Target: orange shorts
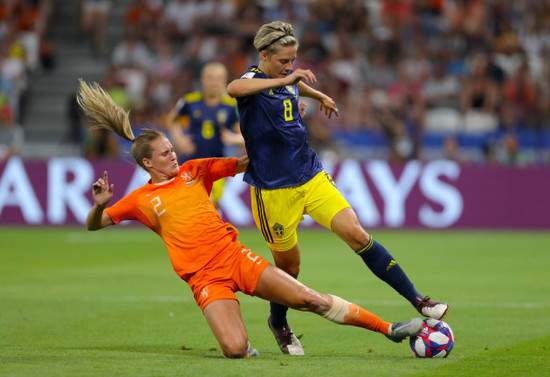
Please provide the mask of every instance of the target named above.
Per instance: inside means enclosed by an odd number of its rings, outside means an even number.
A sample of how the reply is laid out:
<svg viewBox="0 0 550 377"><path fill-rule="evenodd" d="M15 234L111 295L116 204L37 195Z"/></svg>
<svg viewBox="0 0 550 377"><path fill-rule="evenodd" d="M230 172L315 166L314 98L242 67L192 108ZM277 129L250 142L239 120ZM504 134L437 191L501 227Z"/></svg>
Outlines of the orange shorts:
<svg viewBox="0 0 550 377"><path fill-rule="evenodd" d="M213 258L210 262L197 272L182 277L189 285L194 295L195 300L202 311L210 302L221 299L232 299L237 300L235 292L240 291L248 295L252 296L261 274L269 263L268 261L243 246L237 241L235 241Z"/></svg>

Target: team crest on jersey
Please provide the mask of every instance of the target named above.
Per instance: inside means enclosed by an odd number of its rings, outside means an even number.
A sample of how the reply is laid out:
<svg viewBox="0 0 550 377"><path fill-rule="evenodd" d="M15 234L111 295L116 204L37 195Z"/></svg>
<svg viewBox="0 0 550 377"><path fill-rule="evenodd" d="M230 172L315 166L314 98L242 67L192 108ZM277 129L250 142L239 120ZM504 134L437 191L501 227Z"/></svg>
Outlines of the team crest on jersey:
<svg viewBox="0 0 550 377"><path fill-rule="evenodd" d="M278 223L275 223L272 227L272 228L274 232L278 237L282 237L284 234L284 226Z"/></svg>
<svg viewBox="0 0 550 377"><path fill-rule="evenodd" d="M218 123L223 124L227 121L227 116L228 118L227 112L224 110L219 110L217 114L217 119Z"/></svg>
<svg viewBox="0 0 550 377"><path fill-rule="evenodd" d="M287 85L286 88L287 90L295 96L296 96L296 93L294 87L292 86Z"/></svg>
<svg viewBox="0 0 550 377"><path fill-rule="evenodd" d="M189 172L184 172L181 176L181 177L185 182L186 185L189 185L195 182L197 180L192 178L192 173L188 171Z"/></svg>
<svg viewBox="0 0 550 377"><path fill-rule="evenodd" d="M201 111L197 109L198 110L194 110L192 114L193 118L200 118L201 116Z"/></svg>

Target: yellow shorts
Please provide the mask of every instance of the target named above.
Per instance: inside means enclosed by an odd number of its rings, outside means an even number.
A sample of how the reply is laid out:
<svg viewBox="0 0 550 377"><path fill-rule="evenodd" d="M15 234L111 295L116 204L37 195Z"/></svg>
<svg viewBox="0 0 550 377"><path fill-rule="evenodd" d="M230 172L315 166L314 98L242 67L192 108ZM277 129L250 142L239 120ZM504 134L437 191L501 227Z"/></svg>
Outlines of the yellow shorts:
<svg viewBox="0 0 550 377"><path fill-rule="evenodd" d="M219 202L222 196L223 192L224 185L226 181L226 178L221 178L220 180L214 181L211 192L210 197L213 203L215 204Z"/></svg>
<svg viewBox="0 0 550 377"><path fill-rule="evenodd" d="M333 180L327 172L322 171L309 181L299 186L270 190L257 188L251 185L251 204L253 216L256 224L272 250L279 251L287 251L296 245L298 239L296 230L299 224L303 219L303 214L308 214L318 223L331 231L331 222L334 216L343 209L350 206L337 189Z"/></svg>

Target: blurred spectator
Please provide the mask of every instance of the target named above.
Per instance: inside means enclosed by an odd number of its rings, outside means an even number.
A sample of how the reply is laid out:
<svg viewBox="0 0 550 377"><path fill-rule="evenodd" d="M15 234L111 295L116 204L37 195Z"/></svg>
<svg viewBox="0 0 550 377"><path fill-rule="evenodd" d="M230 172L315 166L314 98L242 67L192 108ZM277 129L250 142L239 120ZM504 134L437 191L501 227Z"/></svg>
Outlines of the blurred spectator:
<svg viewBox="0 0 550 377"><path fill-rule="evenodd" d="M68 109L67 112L69 124L69 130L67 130L66 139L69 142L80 144L82 144L84 140L85 133L84 124L85 124L84 115L82 109L78 103L76 98L77 92L72 92L69 97L67 104Z"/></svg>
<svg viewBox="0 0 550 377"><path fill-rule="evenodd" d="M497 127L497 116L496 112L499 99L499 94L497 84L493 78L489 75L488 66L488 62L486 54L481 52L474 55L470 63L470 73L465 79L461 102L464 119L464 129L466 132L479 133L494 131Z"/></svg>
<svg viewBox="0 0 550 377"><path fill-rule="evenodd" d="M117 159L120 155L118 139L112 132L102 128L94 128L87 117L83 118L81 112L77 115L81 122L81 126L83 135L83 153L86 158L95 159L99 158L112 159ZM116 68L111 68L103 79L101 83L102 88L106 91L116 104L126 110L130 110L130 104L127 92L119 77L119 72ZM137 106L137 102L134 104Z"/></svg>
<svg viewBox="0 0 550 377"><path fill-rule="evenodd" d="M196 20L198 14L199 2L194 0L168 0L165 5L162 17L162 26L164 30L163 34L167 35L173 38L185 40L195 32Z"/></svg>
<svg viewBox="0 0 550 377"><path fill-rule="evenodd" d="M118 78L125 86L128 96L130 102L134 102L141 103L145 98L146 90L148 82L148 72L152 69L154 62L153 55L146 44L138 39L136 35L130 33L122 40L117 43L113 50L111 60L112 69L116 70Z"/></svg>
<svg viewBox="0 0 550 377"><path fill-rule="evenodd" d="M30 71L34 71L38 68L40 60L39 52L40 40L42 36L42 26L40 23L41 19L39 6L35 1L27 0L19 0L15 6L16 27L15 29L18 35L19 40L23 46L24 51L25 67Z"/></svg>
<svg viewBox="0 0 550 377"><path fill-rule="evenodd" d="M182 63L181 56L175 53L173 43L170 39L164 38L159 38L155 44L155 48L152 65L149 75L149 95L161 113L168 106L172 97L173 82L180 70Z"/></svg>
<svg viewBox="0 0 550 377"><path fill-rule="evenodd" d="M503 95L503 108L511 107L509 108L517 114L514 118L529 125L533 125L533 119L537 116L536 101L536 86L529 73L529 67L525 62L505 81Z"/></svg>
<svg viewBox="0 0 550 377"><path fill-rule="evenodd" d="M444 139L442 151L443 151L441 158L443 159L450 160L461 163L464 163L468 161L465 153L461 149L460 144L457 138L453 136L449 136Z"/></svg>
<svg viewBox="0 0 550 377"><path fill-rule="evenodd" d="M84 156L91 159L104 158L113 159L118 158L118 145L114 135L109 130L96 128L91 128L86 132L84 140Z"/></svg>
<svg viewBox="0 0 550 377"><path fill-rule="evenodd" d="M446 70L446 66L444 60L438 59L434 61L430 76L425 81L423 89L423 94L424 100L428 109L439 108L450 108L458 110L460 109L460 97L461 85L457 75L449 74Z"/></svg>
<svg viewBox="0 0 550 377"><path fill-rule="evenodd" d="M0 4L0 96L3 103L7 103L11 110L13 121L17 123L21 120L22 108L22 101L30 83L29 79L32 75L37 74L40 67L48 68L53 66L53 46L46 40L45 35L48 28L53 8L53 0L2 0Z"/></svg>
<svg viewBox="0 0 550 377"><path fill-rule="evenodd" d="M0 100L0 162L8 160L9 158L18 153L23 143L24 135L23 127L15 122L13 109L6 103L2 104Z"/></svg>
<svg viewBox="0 0 550 377"><path fill-rule="evenodd" d="M396 74L396 67L389 63L383 50L379 49L375 49L369 56L368 65L366 69L366 80L365 84L373 88L386 88L395 80Z"/></svg>
<svg viewBox="0 0 550 377"><path fill-rule="evenodd" d="M123 68L143 70L148 70L152 67L153 61L153 57L146 43L140 40L135 33L129 32L121 41L117 42L113 49L111 57L111 64L117 68Z"/></svg>
<svg viewBox="0 0 550 377"><path fill-rule="evenodd" d="M103 89L107 92L116 104L120 106L127 111L131 109L131 105L127 90L126 90L123 79L119 74L119 70L113 67L106 73L106 74L102 81L101 85Z"/></svg>
<svg viewBox="0 0 550 377"><path fill-rule="evenodd" d="M461 84L457 76L446 72L446 66L443 60L436 60L432 69L432 73L425 83L423 90L423 96L426 108L423 121L425 130L430 131L458 132L461 126L462 120L460 112L460 108Z"/></svg>
<svg viewBox="0 0 550 377"><path fill-rule="evenodd" d="M379 119L390 142L390 152L389 159L392 161L404 161L415 158L418 158L418 153L416 135L411 135L403 119L395 114L388 111L382 111L380 114Z"/></svg>
<svg viewBox="0 0 550 377"><path fill-rule="evenodd" d="M423 85L422 80L428 67L419 68L412 67L408 61L404 59L400 63L398 69L398 77L386 90L387 100L388 98L387 108L379 110L379 120L389 138L391 145L391 158L395 160L405 160L419 157L423 117L425 105L422 97Z"/></svg>
<svg viewBox="0 0 550 377"><path fill-rule="evenodd" d="M20 100L27 87L28 83L24 59L24 50L22 44L6 36L5 43L0 48L0 96L4 96L4 101L9 105L16 120L20 118Z"/></svg>
<svg viewBox="0 0 550 377"><path fill-rule="evenodd" d="M162 10L162 0L134 0L127 10L125 16L125 24L128 32L136 36L139 40L149 41L153 40L159 32L159 28L158 25Z"/></svg>
<svg viewBox="0 0 550 377"><path fill-rule="evenodd" d="M91 34L92 40L92 52L97 55L104 55L107 51L107 42L106 37L107 29L107 25L112 5L112 0L80 0L81 18L81 29L85 32Z"/></svg>
<svg viewBox="0 0 550 377"><path fill-rule="evenodd" d="M528 154L523 151L519 149L518 139L515 134L511 133L505 133L498 141L495 147L495 162L501 165L514 166L523 166L527 165L532 162Z"/></svg>

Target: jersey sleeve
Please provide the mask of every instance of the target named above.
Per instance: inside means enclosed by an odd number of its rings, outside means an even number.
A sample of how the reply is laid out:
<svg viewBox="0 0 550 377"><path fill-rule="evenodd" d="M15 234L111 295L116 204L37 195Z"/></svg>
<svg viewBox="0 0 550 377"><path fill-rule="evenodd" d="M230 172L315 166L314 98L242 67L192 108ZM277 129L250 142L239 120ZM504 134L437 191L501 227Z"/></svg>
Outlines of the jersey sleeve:
<svg viewBox="0 0 550 377"><path fill-rule="evenodd" d="M250 70L246 72L241 76L241 79L250 79L255 77L257 72L254 71L254 70Z"/></svg>
<svg viewBox="0 0 550 377"><path fill-rule="evenodd" d="M205 172L205 186L208 193L210 195L213 183L218 180L222 178L235 175L235 171L237 162L237 158L210 158L199 160L203 164L202 167Z"/></svg>
<svg viewBox="0 0 550 377"><path fill-rule="evenodd" d="M131 196L126 196L128 197L123 198L111 206L104 210L110 217L114 224L117 224L122 221L127 220L138 220L138 216L135 203Z"/></svg>

